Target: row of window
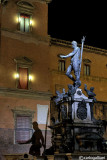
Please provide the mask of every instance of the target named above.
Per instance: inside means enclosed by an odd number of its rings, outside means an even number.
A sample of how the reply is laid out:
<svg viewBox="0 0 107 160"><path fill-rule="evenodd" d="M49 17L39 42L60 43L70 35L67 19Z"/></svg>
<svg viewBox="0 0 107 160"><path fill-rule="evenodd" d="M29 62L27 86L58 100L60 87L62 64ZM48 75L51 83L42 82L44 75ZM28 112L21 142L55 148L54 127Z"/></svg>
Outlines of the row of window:
<svg viewBox="0 0 107 160"><path fill-rule="evenodd" d="M22 66L21 68L20 64L17 68L18 73L17 74L17 84L16 84L18 89L29 89L30 82L30 78L29 74L30 70L29 72L29 67L24 67ZM63 72L64 70L65 72L65 61L63 60L59 60L58 70ZM84 64L84 75L85 75L89 76L90 74L90 65L86 64Z"/></svg>
<svg viewBox="0 0 107 160"><path fill-rule="evenodd" d="M65 67L65 60L59 60L58 69L60 71L64 72L66 70ZM84 75L89 76L90 76L90 65L88 64L84 64L83 68L84 66Z"/></svg>

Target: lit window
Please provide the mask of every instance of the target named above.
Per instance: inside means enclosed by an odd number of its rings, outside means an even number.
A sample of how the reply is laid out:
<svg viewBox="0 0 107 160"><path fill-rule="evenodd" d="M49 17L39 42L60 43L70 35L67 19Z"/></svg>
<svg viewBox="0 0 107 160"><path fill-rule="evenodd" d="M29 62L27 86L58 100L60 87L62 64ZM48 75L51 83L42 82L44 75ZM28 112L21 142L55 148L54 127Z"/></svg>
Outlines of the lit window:
<svg viewBox="0 0 107 160"><path fill-rule="evenodd" d="M90 74L90 65L84 64L84 75L89 76Z"/></svg>
<svg viewBox="0 0 107 160"><path fill-rule="evenodd" d="M20 31L25 32L30 32L30 25L31 17L28 15L24 14L20 14L19 17L19 23Z"/></svg>
<svg viewBox="0 0 107 160"><path fill-rule="evenodd" d="M25 116L21 115L23 116L18 115L16 118L16 122L15 135L15 139L16 143L20 142L24 142L30 139L32 134L32 130L33 131L31 127L31 117L29 116Z"/></svg>
<svg viewBox="0 0 107 160"><path fill-rule="evenodd" d="M19 89L30 89L31 87L32 75L30 74L31 72L31 67L33 62L28 58L26 57L19 57L13 60L16 62L17 70L15 77L16 81L16 87Z"/></svg>
<svg viewBox="0 0 107 160"><path fill-rule="evenodd" d="M26 1L22 0L20 1L18 1L17 4L19 13L18 18L18 23L19 21L18 26L18 30L20 30L22 32L30 32L32 29L32 17L34 9L34 6L30 3L25 0Z"/></svg>
<svg viewBox="0 0 107 160"><path fill-rule="evenodd" d="M29 81L28 74L28 68L23 68L19 67L19 77L18 84L17 88L20 89L28 89L28 79Z"/></svg>
<svg viewBox="0 0 107 160"><path fill-rule="evenodd" d="M59 60L59 64L58 69L60 71L65 71L65 60Z"/></svg>

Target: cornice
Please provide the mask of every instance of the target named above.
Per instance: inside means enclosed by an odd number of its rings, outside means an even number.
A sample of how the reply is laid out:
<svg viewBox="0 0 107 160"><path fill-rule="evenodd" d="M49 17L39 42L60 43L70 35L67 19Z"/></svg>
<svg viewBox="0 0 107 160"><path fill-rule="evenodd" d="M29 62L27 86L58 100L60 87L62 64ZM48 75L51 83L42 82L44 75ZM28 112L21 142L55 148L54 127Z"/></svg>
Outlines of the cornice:
<svg viewBox="0 0 107 160"><path fill-rule="evenodd" d="M71 49L71 41L67 41L55 38L53 38L51 37L50 41L50 45L56 45L66 47L70 47Z"/></svg>
<svg viewBox="0 0 107 160"><path fill-rule="evenodd" d="M54 45L59 46L66 47L70 48L69 47L71 48L71 41L68 41L54 38L51 37L50 44L50 45ZM107 50L99 48L86 45L84 45L84 50L89 52L99 54L105 56L107 56ZM79 47L81 47L81 44L78 44Z"/></svg>
<svg viewBox="0 0 107 160"><path fill-rule="evenodd" d="M52 2L52 0L34 0L32 1L44 3L48 4Z"/></svg>
<svg viewBox="0 0 107 160"><path fill-rule="evenodd" d="M107 56L107 50L99 48L86 45L84 45L84 50L88 51L89 52L99 54L105 56Z"/></svg>
<svg viewBox="0 0 107 160"><path fill-rule="evenodd" d="M39 2L48 4L52 2L52 0L30 0L33 2ZM1 0L0 1L0 2L2 5L6 5L9 0L2 0L2 3Z"/></svg>
<svg viewBox="0 0 107 160"><path fill-rule="evenodd" d="M17 97L21 98L34 99L51 100L50 99L50 97L53 95L49 92L44 92L29 90L24 90L20 89L22 90L18 89L6 88L0 87L0 95L8 97Z"/></svg>
<svg viewBox="0 0 107 160"><path fill-rule="evenodd" d="M19 31L13 31L6 28L2 28L1 31L1 35L3 35L3 36L15 39L22 41L26 43L36 43L34 44L42 43L46 43L48 46L50 41L50 36L46 35L48 36L40 36L36 34L35 35L31 33L23 33Z"/></svg>
<svg viewBox="0 0 107 160"><path fill-rule="evenodd" d="M47 4L52 2L52 0L46 0L46 2Z"/></svg>

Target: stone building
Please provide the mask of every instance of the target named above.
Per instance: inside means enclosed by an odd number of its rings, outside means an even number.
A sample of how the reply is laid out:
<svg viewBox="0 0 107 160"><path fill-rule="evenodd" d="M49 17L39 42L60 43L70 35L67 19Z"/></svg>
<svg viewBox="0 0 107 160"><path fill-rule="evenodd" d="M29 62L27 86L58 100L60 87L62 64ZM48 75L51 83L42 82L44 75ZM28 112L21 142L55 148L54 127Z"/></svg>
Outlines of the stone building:
<svg viewBox="0 0 107 160"><path fill-rule="evenodd" d="M21 0L15 1L11 0L7 1L4 0L0 6L0 18L1 16L0 25L0 100L0 148L0 154L2 155L9 154L24 153L29 151L30 144L26 145L19 145L18 142L25 141L30 138L33 132L32 125L32 121L37 121L41 130L45 133L46 121L47 115L50 104L50 100L51 94L50 90L49 69L49 38L47 30L48 16L48 4L51 0L29 0L25 1ZM48 139L50 139L50 134L48 134ZM47 133L51 131L48 130Z"/></svg>
<svg viewBox="0 0 107 160"><path fill-rule="evenodd" d="M61 59L57 56L60 54L67 54L72 51L71 42L66 41L52 38L48 35L48 4L52 0L2 0L0 4L0 156L11 154L15 154L28 153L30 144L24 145L19 145L18 142L25 141L30 138L33 132L32 126L32 122L37 121L41 130L45 133L46 122L48 110L49 110L49 116L50 117L50 112L52 112L52 108L50 108L50 101L51 97L55 95L56 90L62 91L64 87L67 93L67 84L73 83L65 76L66 69L69 64L70 59ZM96 118L107 119L107 111L106 113L107 99L106 97L107 93L107 50L105 50L89 46L84 46L83 59L82 63L81 76L82 85L81 88L84 93L84 84L86 84L89 89L92 85L95 89L96 97L98 101L94 108ZM50 144L51 134L50 130L48 128L47 137L47 149ZM48 125L50 122L50 118L48 119Z"/></svg>

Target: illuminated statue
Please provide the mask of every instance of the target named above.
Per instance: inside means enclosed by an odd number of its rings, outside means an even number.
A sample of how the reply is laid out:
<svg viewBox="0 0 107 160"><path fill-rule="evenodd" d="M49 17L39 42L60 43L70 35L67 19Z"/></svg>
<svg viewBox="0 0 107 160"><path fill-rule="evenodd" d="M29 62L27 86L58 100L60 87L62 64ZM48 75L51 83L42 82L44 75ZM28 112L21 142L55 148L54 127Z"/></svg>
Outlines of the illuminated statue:
<svg viewBox="0 0 107 160"><path fill-rule="evenodd" d="M96 122L97 120L97 122L99 121L94 118L93 109L94 103L98 102L97 101L95 97L96 95L94 92L94 87L91 87L89 91L87 88L87 85L85 83L84 87L84 91L85 90L88 96L88 98L93 100L92 104L91 102L90 104L91 112L91 116L92 120Z"/></svg>
<svg viewBox="0 0 107 160"><path fill-rule="evenodd" d="M80 75L81 69L82 55L83 48L83 44L85 40L85 37L83 37L82 42L82 46L80 51L80 49L77 45L77 42L76 41L72 41L72 47L74 50L70 53L69 54L64 56L65 55L60 55L60 58L66 58L71 57L71 62L68 68L67 69L66 75L72 80L74 81L74 86L77 88L81 86ZM72 69L73 71L74 69L75 79L74 78L71 74ZM80 57L81 55L81 59Z"/></svg>

